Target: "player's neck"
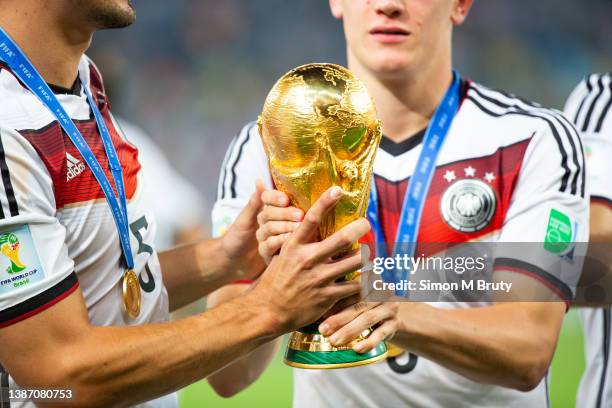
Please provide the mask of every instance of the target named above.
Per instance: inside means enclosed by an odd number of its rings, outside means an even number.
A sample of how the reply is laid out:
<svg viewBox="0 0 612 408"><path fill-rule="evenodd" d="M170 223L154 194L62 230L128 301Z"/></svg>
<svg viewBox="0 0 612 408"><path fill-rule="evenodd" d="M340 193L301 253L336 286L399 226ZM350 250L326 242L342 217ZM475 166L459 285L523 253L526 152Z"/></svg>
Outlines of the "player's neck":
<svg viewBox="0 0 612 408"><path fill-rule="evenodd" d="M39 3L23 0L16 2L6 2L0 15L0 25L20 47L47 83L67 88L72 87L78 75L78 66L82 56L91 43L93 32L84 28L76 29L63 21L53 10L52 2L43 8Z"/></svg>
<svg viewBox="0 0 612 408"><path fill-rule="evenodd" d="M449 55L448 61L444 63L433 64L428 68L412 73L406 73L393 78L382 78L356 64L349 63L349 67L365 84L376 105L377 114L382 124L383 133L390 139L398 143L410 138L426 127L435 112L452 80L452 68Z"/></svg>

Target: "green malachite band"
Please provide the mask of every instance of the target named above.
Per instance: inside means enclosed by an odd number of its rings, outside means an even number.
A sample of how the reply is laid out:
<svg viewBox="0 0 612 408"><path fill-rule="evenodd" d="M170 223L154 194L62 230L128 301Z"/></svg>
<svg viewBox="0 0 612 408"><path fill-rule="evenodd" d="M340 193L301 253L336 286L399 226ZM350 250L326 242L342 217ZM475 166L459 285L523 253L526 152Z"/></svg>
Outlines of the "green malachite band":
<svg viewBox="0 0 612 408"><path fill-rule="evenodd" d="M288 365L301 368L329 369L336 368L342 368L367 364L386 358L387 350L385 344L382 343L368 353L361 354L357 353L352 350L346 350L327 352L321 352L299 351L288 348L285 357L285 361Z"/></svg>

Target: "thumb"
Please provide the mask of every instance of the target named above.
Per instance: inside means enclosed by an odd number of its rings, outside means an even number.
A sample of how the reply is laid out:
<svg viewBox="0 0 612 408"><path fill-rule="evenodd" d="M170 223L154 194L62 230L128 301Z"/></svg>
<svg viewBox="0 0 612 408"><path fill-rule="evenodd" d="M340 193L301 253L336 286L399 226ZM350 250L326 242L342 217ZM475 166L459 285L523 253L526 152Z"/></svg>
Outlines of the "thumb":
<svg viewBox="0 0 612 408"><path fill-rule="evenodd" d="M262 195L266 188L262 180L258 179L256 183L256 190L250 198L246 206L245 206L237 220L244 225L252 226L250 225L257 225L257 216L263 207Z"/></svg>

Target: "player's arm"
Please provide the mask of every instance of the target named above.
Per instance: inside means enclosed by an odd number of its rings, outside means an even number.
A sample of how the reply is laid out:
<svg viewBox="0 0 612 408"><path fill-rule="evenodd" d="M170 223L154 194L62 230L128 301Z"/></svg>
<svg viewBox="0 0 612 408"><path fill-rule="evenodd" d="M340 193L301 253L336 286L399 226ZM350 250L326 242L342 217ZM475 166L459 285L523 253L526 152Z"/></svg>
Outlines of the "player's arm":
<svg viewBox="0 0 612 408"><path fill-rule="evenodd" d="M251 292L200 315L172 323L127 327L98 327L90 324L80 290L76 290L46 309L0 329L0 343L12 345L0 349L0 360L22 388L68 388L73 390L77 406L131 405L169 393L208 375L277 336L315 320L339 300L359 293L359 284L355 282L336 283L337 278L361 266L361 254L354 252L337 261L331 261L331 255L365 234L370 227L365 219L358 220L324 241L315 242L319 225L326 211L335 205L339 196L332 191L324 195L310 211L300 229L296 230L282 252L268 268Z"/></svg>
<svg viewBox="0 0 612 408"><path fill-rule="evenodd" d="M242 391L257 380L275 356L281 342L281 338L277 338L261 346L246 356L235 361L223 369L208 377L208 382L219 395L225 397L230 397ZM279 205L278 207L267 205L265 210L260 212L257 218L260 226L256 233L257 237L266 237L270 227L279 237L272 237L271 244L276 246L270 251L261 249L260 253L265 259L266 263L271 263L272 254L278 254L281 246L298 226L303 217L303 211L293 208L288 210L295 221L282 222L277 225L271 226L267 221L267 212L288 211ZM221 288L210 295L207 300L208 307L214 307L237 297L249 290L252 284L247 282L238 282ZM289 205L289 198L283 194L277 194L277 190L265 190L261 196L264 203L275 202L280 199L283 207ZM269 241L263 240L261 245L270 245ZM348 302L354 303L358 301L350 298ZM259 181L258 188L262 185Z"/></svg>
<svg viewBox="0 0 612 408"><path fill-rule="evenodd" d="M245 208L223 237L202 241L192 244L187 244L159 254L164 283L168 291L170 303L170 309L174 310L199 299L217 289L236 280L251 279L259 275L265 266L257 252L257 243L255 239L255 233L257 229L257 215L262 206L260 198L261 190L252 196Z"/></svg>
<svg viewBox="0 0 612 408"><path fill-rule="evenodd" d="M524 391L531 390L537 386L546 373L552 359L566 307L563 302L501 303L488 307L453 310L438 309L421 303L402 303L399 307L399 315L400 327L393 340L395 344L413 353L427 358L478 382L500 385Z"/></svg>
<svg viewBox="0 0 612 408"><path fill-rule="evenodd" d="M240 134L233 140L226 154L221 171L218 189L217 200L212 210L213 232L214 236L221 236L225 234L234 221L239 210L244 207L257 184L265 184L269 189L271 178L264 149L257 131L257 126L253 123L244 127ZM217 394L224 397L229 397L241 391L257 380L266 368L277 352L281 338L271 341L242 358L237 360L223 369L208 377L208 381ZM211 308L236 298L251 288L254 282L250 280L240 279L231 284L224 286L207 297L207 306ZM254 264L258 268L263 269L265 265L260 257ZM304 216L300 211L300 219Z"/></svg>
<svg viewBox="0 0 612 408"><path fill-rule="evenodd" d="M262 345L243 357L237 359L222 369L207 377L207 380L216 393L224 398L228 398L240 392L256 381L267 367L278 351L282 337L277 337ZM238 283L239 284L231 284L221 288L207 297L207 304L209 308L213 308L219 305L225 304L241 296L251 289L251 285Z"/></svg>
<svg viewBox="0 0 612 408"><path fill-rule="evenodd" d="M14 345L0 352L0 359L21 388L68 389L72 391L76 400L74 406L127 406L163 395L202 378L279 333L273 312L240 299L202 315L172 323L122 328L92 326L89 322L81 294L79 290L46 311L8 328L0 330L0 342Z"/></svg>
<svg viewBox="0 0 612 408"><path fill-rule="evenodd" d="M501 303L487 307L451 310L436 308L423 303L403 302L399 304L397 332L393 338L394 344L414 354L424 357L477 382L499 385L525 391L530 390L537 386L547 371L555 349L559 332L566 308L564 302L525 302ZM338 344L344 344L379 318L368 312L362 313L349 309L326 320L327 333L334 336ZM373 346L367 344L367 351Z"/></svg>
<svg viewBox="0 0 612 408"><path fill-rule="evenodd" d="M590 210L590 233L589 242L600 243L612 243L612 200L601 197L591 197ZM611 181L611 191L612 189L612 179Z"/></svg>

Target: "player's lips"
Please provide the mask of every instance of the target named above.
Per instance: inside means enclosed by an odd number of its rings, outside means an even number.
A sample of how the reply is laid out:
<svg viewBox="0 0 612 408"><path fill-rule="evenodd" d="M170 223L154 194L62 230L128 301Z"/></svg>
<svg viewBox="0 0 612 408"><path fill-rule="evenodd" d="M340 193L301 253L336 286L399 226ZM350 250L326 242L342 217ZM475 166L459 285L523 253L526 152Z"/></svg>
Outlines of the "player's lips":
<svg viewBox="0 0 612 408"><path fill-rule="evenodd" d="M376 26L369 31L370 35L371 35L378 41L382 43L389 44L398 43L404 41L410 34L410 32L400 27L394 26Z"/></svg>

